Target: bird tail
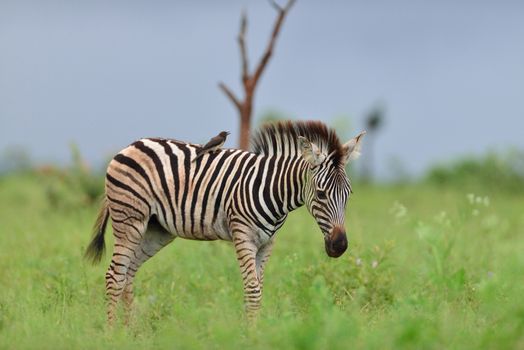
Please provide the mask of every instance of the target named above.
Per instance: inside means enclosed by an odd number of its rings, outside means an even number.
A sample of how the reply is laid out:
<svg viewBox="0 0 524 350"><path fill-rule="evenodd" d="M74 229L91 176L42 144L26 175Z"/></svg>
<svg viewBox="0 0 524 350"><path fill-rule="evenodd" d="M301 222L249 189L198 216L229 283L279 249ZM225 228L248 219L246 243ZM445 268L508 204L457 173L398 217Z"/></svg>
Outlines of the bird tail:
<svg viewBox="0 0 524 350"><path fill-rule="evenodd" d="M196 156L195 157L192 161L194 162L198 159L205 154L205 153L202 148L200 150L199 148L196 152Z"/></svg>

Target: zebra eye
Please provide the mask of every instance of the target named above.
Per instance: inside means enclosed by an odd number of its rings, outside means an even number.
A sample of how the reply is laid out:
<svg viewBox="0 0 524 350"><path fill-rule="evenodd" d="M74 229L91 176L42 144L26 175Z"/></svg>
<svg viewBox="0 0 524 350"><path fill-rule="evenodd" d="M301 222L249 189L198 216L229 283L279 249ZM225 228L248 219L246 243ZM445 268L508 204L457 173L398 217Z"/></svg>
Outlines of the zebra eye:
<svg viewBox="0 0 524 350"><path fill-rule="evenodd" d="M318 199L319 199L323 200L327 198L326 193L324 190L317 190L316 194Z"/></svg>

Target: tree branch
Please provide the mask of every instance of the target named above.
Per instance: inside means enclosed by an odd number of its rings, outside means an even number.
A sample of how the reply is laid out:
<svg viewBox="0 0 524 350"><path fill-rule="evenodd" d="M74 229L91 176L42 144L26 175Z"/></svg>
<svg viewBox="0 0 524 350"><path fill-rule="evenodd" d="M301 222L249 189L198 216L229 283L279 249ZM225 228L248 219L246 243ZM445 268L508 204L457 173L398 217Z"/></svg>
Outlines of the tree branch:
<svg viewBox="0 0 524 350"><path fill-rule="evenodd" d="M252 78L253 80L251 85L253 89L258 81L266 66L272 54L276 40L280 31L280 29L287 13L294 4L295 0L289 0L284 8L280 7L274 0L272 0L271 3L274 8L276 8L279 14L275 22L272 34L269 42L264 54L261 59Z"/></svg>
<svg viewBox="0 0 524 350"><path fill-rule="evenodd" d="M283 11L283 9L275 0L271 0L269 1L272 6L279 12Z"/></svg>
<svg viewBox="0 0 524 350"><path fill-rule="evenodd" d="M296 0L289 0L284 9L285 12L288 12L293 5Z"/></svg>
<svg viewBox="0 0 524 350"><path fill-rule="evenodd" d="M238 99L228 87L222 82L218 83L219 87L227 96L240 111L241 108L241 103Z"/></svg>
<svg viewBox="0 0 524 350"><path fill-rule="evenodd" d="M246 51L245 37L247 26L247 18L246 13L247 12L243 11L241 17L241 22L240 29L238 37L238 42L240 49L242 65L242 80L244 84L249 79L247 49Z"/></svg>

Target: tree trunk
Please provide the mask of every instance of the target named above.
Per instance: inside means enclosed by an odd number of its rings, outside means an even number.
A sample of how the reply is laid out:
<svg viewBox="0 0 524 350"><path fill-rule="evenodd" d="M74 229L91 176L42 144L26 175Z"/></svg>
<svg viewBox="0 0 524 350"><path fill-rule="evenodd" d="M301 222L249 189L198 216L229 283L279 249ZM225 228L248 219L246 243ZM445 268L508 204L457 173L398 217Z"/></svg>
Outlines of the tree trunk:
<svg viewBox="0 0 524 350"><path fill-rule="evenodd" d="M246 104L241 111L240 119L240 123L239 148L243 150L249 150L250 133L251 127L251 105Z"/></svg>

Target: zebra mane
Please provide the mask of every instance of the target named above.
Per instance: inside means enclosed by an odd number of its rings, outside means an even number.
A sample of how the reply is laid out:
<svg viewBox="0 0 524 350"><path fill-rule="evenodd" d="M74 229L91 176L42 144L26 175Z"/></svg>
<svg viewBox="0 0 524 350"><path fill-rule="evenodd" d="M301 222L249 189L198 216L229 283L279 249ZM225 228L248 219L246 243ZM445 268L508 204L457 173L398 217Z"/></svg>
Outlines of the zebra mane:
<svg viewBox="0 0 524 350"><path fill-rule="evenodd" d="M265 124L256 132L252 139L252 151L257 154L272 155L283 155L296 156L301 154L299 149L298 136L302 136L314 143L319 147L321 151L327 155L333 154L331 158L335 166L340 164L344 155L344 151L339 139L334 130L328 127L323 123L319 121L286 121L274 123Z"/></svg>

